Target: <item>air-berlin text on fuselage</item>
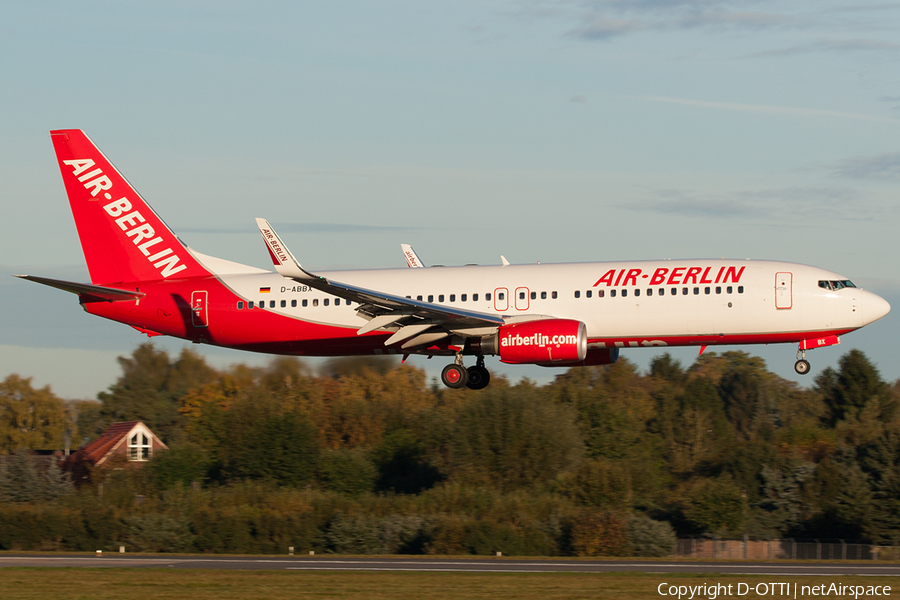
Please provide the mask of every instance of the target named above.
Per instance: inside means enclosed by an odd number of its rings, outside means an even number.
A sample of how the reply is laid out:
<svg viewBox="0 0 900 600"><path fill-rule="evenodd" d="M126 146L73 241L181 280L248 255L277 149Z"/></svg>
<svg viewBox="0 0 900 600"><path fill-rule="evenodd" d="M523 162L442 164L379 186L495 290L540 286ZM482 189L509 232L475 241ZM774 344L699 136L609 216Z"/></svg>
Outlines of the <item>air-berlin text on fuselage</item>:
<svg viewBox="0 0 900 600"><path fill-rule="evenodd" d="M155 268L159 270L164 279L187 268L186 264L180 264L180 258L170 247L162 250L155 249L151 255L151 248L163 242L163 238L157 235L153 228L137 210L132 211L132 204L125 196L102 206L109 216L115 218L115 222L118 226ZM105 200L112 200L112 194L106 190L111 190L113 185L111 180L98 168L85 172L95 166L95 162L91 159L64 160L63 163L73 167L73 173L95 199L102 190Z"/></svg>
<svg viewBox="0 0 900 600"><path fill-rule="evenodd" d="M746 267L722 266L717 269L711 266L701 267L661 267L654 270L652 274L644 273L642 269L633 268L629 269L610 269L594 283L593 288L603 284L607 287L647 285L655 286L660 285L712 284L739 283Z"/></svg>

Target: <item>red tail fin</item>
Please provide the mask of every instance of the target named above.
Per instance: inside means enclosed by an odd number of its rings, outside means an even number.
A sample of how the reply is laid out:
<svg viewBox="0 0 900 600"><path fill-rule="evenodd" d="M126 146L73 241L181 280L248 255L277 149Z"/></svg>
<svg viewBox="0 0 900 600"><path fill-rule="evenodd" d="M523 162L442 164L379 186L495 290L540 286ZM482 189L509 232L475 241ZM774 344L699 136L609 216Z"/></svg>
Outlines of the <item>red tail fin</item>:
<svg viewBox="0 0 900 600"><path fill-rule="evenodd" d="M208 275L207 271L197 262L161 219L81 130L55 130L51 135L92 282L96 284L156 280Z"/></svg>

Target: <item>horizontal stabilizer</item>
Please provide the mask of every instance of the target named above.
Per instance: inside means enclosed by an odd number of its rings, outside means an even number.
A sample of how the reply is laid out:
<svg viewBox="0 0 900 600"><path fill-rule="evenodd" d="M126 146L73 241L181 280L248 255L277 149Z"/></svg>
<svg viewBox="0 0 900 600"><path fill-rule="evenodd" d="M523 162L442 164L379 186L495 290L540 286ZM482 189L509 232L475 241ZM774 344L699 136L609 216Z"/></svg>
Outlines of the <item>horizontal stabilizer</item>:
<svg viewBox="0 0 900 600"><path fill-rule="evenodd" d="M17 277L59 289L93 299L113 302L118 301L132 301L144 297L144 293L135 291L125 290L95 285L59 280L28 275L14 275Z"/></svg>

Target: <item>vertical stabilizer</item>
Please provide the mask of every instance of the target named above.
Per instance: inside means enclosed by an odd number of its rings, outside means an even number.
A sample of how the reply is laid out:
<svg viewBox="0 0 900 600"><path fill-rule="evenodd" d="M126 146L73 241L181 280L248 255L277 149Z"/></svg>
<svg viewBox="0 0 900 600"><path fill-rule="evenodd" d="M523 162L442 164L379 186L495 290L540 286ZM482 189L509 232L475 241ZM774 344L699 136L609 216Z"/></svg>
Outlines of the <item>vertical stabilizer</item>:
<svg viewBox="0 0 900 600"><path fill-rule="evenodd" d="M199 264L161 219L85 134L82 130L51 130L51 136L92 282L96 284L172 279L208 275L207 271Z"/></svg>

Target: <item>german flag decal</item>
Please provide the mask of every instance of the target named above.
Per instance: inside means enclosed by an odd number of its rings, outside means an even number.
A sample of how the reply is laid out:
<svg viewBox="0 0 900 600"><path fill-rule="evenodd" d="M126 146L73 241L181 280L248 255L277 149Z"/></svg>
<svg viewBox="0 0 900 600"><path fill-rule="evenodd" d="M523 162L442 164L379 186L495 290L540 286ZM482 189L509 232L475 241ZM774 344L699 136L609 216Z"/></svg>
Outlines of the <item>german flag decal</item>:
<svg viewBox="0 0 900 600"><path fill-rule="evenodd" d="M270 293L271 291L271 287L260 287L259 289L259 293Z"/></svg>

